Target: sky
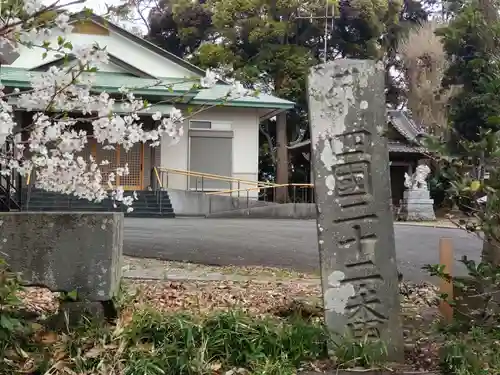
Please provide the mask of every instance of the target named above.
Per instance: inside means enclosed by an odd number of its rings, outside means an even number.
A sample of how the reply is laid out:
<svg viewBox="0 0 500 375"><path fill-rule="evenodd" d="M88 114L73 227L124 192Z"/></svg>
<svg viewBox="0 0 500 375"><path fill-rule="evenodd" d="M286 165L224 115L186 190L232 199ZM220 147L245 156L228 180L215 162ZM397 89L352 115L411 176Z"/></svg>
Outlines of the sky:
<svg viewBox="0 0 500 375"><path fill-rule="evenodd" d="M127 1L125 0L87 0L81 4L77 4L65 7L68 11L73 12L77 12L81 10L86 7L92 9L95 14L101 15L106 13L107 7L105 6L115 6L123 4ZM122 20L118 21L115 19L109 19L113 22L117 22L120 26L125 28L129 31L141 36L147 33L147 28L142 22L136 21L135 22ZM43 0L43 3L47 5L52 5L56 0ZM61 4L67 4L76 0L59 0ZM138 20L138 13L137 18Z"/></svg>
<svg viewBox="0 0 500 375"><path fill-rule="evenodd" d="M118 5L124 2L122 0L86 0L83 4L79 4L73 5L67 8L70 12L77 12L85 7L93 9L95 13L99 14L104 13L106 9L106 5ZM44 0L44 4L50 5L54 3L54 0ZM70 2L72 0L61 0L60 3L63 4Z"/></svg>

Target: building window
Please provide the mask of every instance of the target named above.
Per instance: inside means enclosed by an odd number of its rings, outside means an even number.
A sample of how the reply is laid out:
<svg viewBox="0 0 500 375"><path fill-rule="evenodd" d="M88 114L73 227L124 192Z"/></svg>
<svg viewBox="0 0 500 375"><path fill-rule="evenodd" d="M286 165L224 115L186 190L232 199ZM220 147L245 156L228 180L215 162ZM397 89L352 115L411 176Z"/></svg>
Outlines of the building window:
<svg viewBox="0 0 500 375"><path fill-rule="evenodd" d="M190 128L193 129L204 129L204 130L208 129L212 129L212 123L209 121L200 121L196 120L194 121L190 121Z"/></svg>

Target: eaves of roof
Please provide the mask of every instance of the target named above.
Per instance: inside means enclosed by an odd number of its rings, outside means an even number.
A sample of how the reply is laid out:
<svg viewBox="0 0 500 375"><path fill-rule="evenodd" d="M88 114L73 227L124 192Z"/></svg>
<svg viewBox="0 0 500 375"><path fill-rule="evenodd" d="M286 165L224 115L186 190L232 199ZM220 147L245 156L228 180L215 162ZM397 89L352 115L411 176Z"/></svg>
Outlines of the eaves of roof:
<svg viewBox="0 0 500 375"><path fill-rule="evenodd" d="M201 105L226 106L248 108L279 109L286 110L294 107L295 103L267 94L261 94L257 96L245 96L228 100L227 95L232 87L225 85L217 85L208 89L193 89L193 82L176 78L143 78L121 73L98 72L95 75L95 80L91 90L97 92L106 92L110 94L121 94L121 88L125 87L135 94L151 99L152 102L174 100L179 103L188 103L194 105ZM0 83L6 87L31 89L31 80L33 76L42 75L44 71L30 71L25 69L2 66L0 70Z"/></svg>
<svg viewBox="0 0 500 375"><path fill-rule="evenodd" d="M106 19L93 13L92 14L85 10L78 12L71 15L71 21L79 21L90 20L97 24L126 38L138 44L151 51L160 55L173 62L198 75L204 75L205 71L202 69L177 56L134 34Z"/></svg>

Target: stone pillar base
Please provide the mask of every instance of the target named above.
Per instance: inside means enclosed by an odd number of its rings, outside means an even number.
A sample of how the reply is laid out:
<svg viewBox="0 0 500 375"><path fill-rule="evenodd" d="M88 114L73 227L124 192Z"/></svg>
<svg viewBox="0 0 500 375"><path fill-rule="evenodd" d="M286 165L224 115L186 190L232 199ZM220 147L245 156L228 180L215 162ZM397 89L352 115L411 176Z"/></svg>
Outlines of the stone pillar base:
<svg viewBox="0 0 500 375"><path fill-rule="evenodd" d="M117 313L112 301L119 291L121 275L124 218L123 213L103 212L2 212L0 216L0 255L13 271L20 274L24 285L29 286L43 286L54 292L76 292L76 301L65 301L61 303L58 324L64 326L78 324L83 317L93 320L114 320Z"/></svg>
<svg viewBox="0 0 500 375"><path fill-rule="evenodd" d="M398 220L403 221L435 221L436 218L433 206L434 201L430 197L428 190L418 189L413 190L408 190L404 192L404 198L402 204L401 210L398 216Z"/></svg>

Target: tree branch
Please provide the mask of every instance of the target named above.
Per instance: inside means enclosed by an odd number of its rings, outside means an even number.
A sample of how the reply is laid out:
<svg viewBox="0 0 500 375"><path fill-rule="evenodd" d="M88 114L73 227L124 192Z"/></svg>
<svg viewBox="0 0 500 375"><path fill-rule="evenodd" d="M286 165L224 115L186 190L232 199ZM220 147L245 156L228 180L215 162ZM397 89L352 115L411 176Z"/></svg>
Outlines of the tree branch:
<svg viewBox="0 0 500 375"><path fill-rule="evenodd" d="M259 127L259 131L265 136L270 149L270 153L273 164L276 165L277 162L276 153L275 147L273 143L272 138L269 133L268 129L265 130L262 124ZM267 128L267 123L266 126Z"/></svg>

